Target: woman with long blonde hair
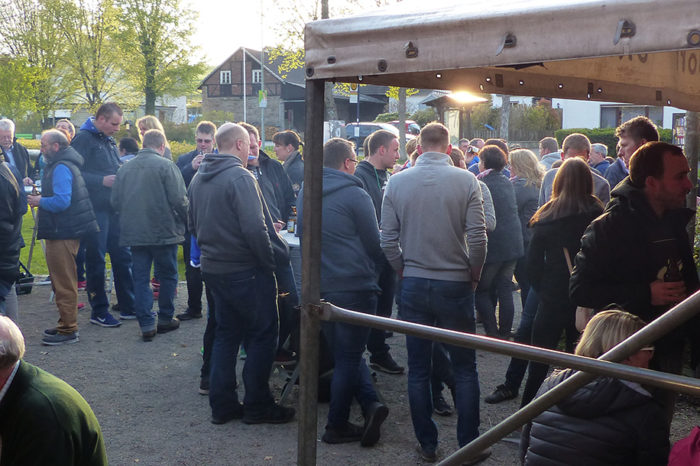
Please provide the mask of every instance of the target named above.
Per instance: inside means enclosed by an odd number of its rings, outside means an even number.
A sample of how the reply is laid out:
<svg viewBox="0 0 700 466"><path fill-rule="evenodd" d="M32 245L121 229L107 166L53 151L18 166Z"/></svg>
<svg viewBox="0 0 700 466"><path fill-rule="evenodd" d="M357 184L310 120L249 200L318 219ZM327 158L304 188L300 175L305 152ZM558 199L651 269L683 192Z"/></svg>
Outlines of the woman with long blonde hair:
<svg viewBox="0 0 700 466"><path fill-rule="evenodd" d="M158 118L152 115L147 115L140 118L135 122L139 131L139 139L142 143L144 134L151 129L156 129L160 131L165 135L164 129L161 123ZM170 147L166 136L165 150L164 157L172 161L172 155Z"/></svg>
<svg viewBox="0 0 700 466"><path fill-rule="evenodd" d="M575 335L575 306L568 297L570 271L567 263L573 259L580 247L580 240L587 226L603 212L602 202L593 194L593 181L590 169L584 160L573 158L565 161L559 169L554 180L552 199L535 212L530 222L532 236L527 256L527 270L539 300L539 304L533 323L531 345L552 349L557 348L562 332L566 330L568 335ZM533 399L548 371L548 364L529 362L528 374L521 405L523 406Z"/></svg>

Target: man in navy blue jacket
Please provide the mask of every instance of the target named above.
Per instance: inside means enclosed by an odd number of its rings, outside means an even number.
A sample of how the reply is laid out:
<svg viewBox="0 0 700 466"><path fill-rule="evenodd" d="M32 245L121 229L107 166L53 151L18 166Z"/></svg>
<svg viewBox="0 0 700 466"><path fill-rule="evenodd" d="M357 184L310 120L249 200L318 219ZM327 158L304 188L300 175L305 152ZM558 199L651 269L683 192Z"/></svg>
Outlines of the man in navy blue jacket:
<svg viewBox="0 0 700 466"><path fill-rule="evenodd" d="M131 253L128 247L119 247L119 217L111 207L110 200L112 187L121 162L116 143L112 136L119 130L122 120L122 110L116 103L106 103L99 107L94 118L89 118L82 126L70 145L83 157L84 163L81 172L89 193L99 228L99 232L85 236L86 250L86 273L88 298L92 309L90 323L104 327L117 327L122 324L109 313L109 303L105 288L105 254L109 251L116 290L121 319L135 319Z"/></svg>
<svg viewBox="0 0 700 466"><path fill-rule="evenodd" d="M384 258L379 241L379 230L373 205L359 178L353 176L358 161L351 142L338 138L331 138L324 146L322 226L321 251L321 282L320 287L322 299L344 308L375 315L377 305L377 268ZM327 424L322 440L327 443L342 443L360 441L362 446L373 446L379 439L381 425L388 415L388 408L379 401L372 384L368 368L363 356L369 333L369 328L335 322L324 322L323 331L333 355L335 365L331 385L331 398ZM364 427L350 423L348 419L353 398L357 399L362 408L365 419ZM299 192L299 219L303 219L303 192ZM299 236L303 234L303 225L300 220L298 227Z"/></svg>

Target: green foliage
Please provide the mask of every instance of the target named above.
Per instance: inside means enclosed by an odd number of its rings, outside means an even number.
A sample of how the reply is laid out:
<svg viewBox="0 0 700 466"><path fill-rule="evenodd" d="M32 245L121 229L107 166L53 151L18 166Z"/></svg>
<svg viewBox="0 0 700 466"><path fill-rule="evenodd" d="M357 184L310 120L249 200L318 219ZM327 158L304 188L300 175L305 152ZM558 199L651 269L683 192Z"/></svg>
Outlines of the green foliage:
<svg viewBox="0 0 700 466"><path fill-rule="evenodd" d="M561 114L555 109L542 105L537 105L533 106L527 105L519 104L511 107L509 126L524 131L539 132L555 130L561 128Z"/></svg>
<svg viewBox="0 0 700 466"><path fill-rule="evenodd" d="M285 80L290 71L304 67L305 57L305 52L303 48L290 49L280 45L275 47L266 49L267 53L268 63L270 64L279 58L282 58L277 70L278 74Z"/></svg>
<svg viewBox="0 0 700 466"><path fill-rule="evenodd" d="M392 112L390 113L384 113L377 115L377 116L374 121L377 122L388 122L396 120L400 119L399 118L398 112Z"/></svg>
<svg viewBox="0 0 700 466"><path fill-rule="evenodd" d="M500 125L500 110L492 106L490 102L485 102L474 107L471 114L472 127L476 129L484 129L486 124L494 128L498 129Z"/></svg>
<svg viewBox="0 0 700 466"><path fill-rule="evenodd" d="M196 124L177 124L170 122L163 122L165 133L169 142L177 141L185 143L191 143L195 138L195 132Z"/></svg>
<svg viewBox="0 0 700 466"><path fill-rule="evenodd" d="M200 121L206 120L212 122L218 127L226 122L235 122L235 117L233 112L228 112L216 110L217 111L212 111L204 112L201 118L197 120Z"/></svg>
<svg viewBox="0 0 700 466"><path fill-rule="evenodd" d="M592 129L582 128L574 128L572 129L562 129L555 131L555 137L561 146L564 140L569 134L576 133L580 133L586 135L589 139L591 143L600 143L605 144L608 148L608 155L616 158L616 147L618 139L615 135L615 128L596 128ZM661 141L671 143L672 141L672 130L659 128L660 138Z"/></svg>
<svg viewBox="0 0 700 466"><path fill-rule="evenodd" d="M390 98L391 99L398 100L399 98L399 90L402 88L394 86L390 86L386 92L386 96ZM406 97L411 96L416 94L420 91L419 90L414 88L407 88L406 91Z"/></svg>
<svg viewBox="0 0 700 466"><path fill-rule="evenodd" d="M18 139L18 142L28 149L34 149L39 150L40 148L40 140L36 139Z"/></svg>
<svg viewBox="0 0 700 466"><path fill-rule="evenodd" d="M431 122L437 120L437 115L434 108L430 107L425 109L414 112L408 119L413 120L420 126L422 127Z"/></svg>
<svg viewBox="0 0 700 466"><path fill-rule="evenodd" d="M192 151L196 149L196 145L190 143L175 141L170 141L169 144L170 144L171 152L173 157L173 161L175 161L182 155Z"/></svg>
<svg viewBox="0 0 700 466"><path fill-rule="evenodd" d="M16 118L22 118L29 112L35 110L36 106L32 98L34 93L33 86L36 80L36 75L25 59L21 58L14 59L2 57L0 60L0 115Z"/></svg>

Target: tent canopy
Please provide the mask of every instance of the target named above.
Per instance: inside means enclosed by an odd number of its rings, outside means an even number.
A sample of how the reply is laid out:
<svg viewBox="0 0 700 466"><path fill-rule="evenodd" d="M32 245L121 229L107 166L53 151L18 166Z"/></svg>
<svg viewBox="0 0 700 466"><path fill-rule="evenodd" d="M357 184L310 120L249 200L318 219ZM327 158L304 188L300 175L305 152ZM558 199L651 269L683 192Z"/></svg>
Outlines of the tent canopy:
<svg viewBox="0 0 700 466"><path fill-rule="evenodd" d="M489 3L456 0L403 1L390 7L355 16L307 23L305 36L307 78L406 87L459 90L488 93L553 97L584 100L614 101L663 106L668 105L700 112L700 10L697 0L615 0L493 0Z"/></svg>

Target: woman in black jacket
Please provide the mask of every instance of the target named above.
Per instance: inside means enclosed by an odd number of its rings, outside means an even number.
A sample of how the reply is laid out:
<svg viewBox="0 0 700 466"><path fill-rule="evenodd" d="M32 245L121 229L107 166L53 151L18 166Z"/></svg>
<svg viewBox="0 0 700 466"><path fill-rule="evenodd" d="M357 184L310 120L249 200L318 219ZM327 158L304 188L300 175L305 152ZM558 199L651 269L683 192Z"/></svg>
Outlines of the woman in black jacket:
<svg viewBox="0 0 700 466"><path fill-rule="evenodd" d="M562 400L537 417L524 428L521 440L521 456L525 454L524 465L600 466L609 465L666 465L669 452L669 432L660 404L654 400L649 392L637 383L606 377L599 377ZM588 323L574 354L593 358L597 358L642 328L645 324L639 317L623 311L614 310L599 313ZM653 346L642 349L621 363L646 369L653 354ZM555 373L545 381L540 390L538 396L567 379L577 371L569 369Z"/></svg>
<svg viewBox="0 0 700 466"><path fill-rule="evenodd" d="M533 324L532 337L532 345L552 349L556 348L563 331L574 328L575 312L576 307L570 300L568 291L570 274L565 256L573 258L580 248L580 239L589 223L603 212L602 202L593 194L593 182L591 172L586 163L578 157L566 160L557 173L553 185L552 199L537 211L530 222L533 232L527 258L527 268L531 283L540 301ZM548 371L548 364L529 362L528 375L522 399L521 406L528 404L534 397Z"/></svg>
<svg viewBox="0 0 700 466"><path fill-rule="evenodd" d="M19 262L20 250L23 245L21 233L22 219L27 210L26 197L19 172L0 157L0 315L6 315L6 305L5 300L9 293L14 293L13 286L19 273ZM17 315L10 315L11 318L16 319Z"/></svg>

